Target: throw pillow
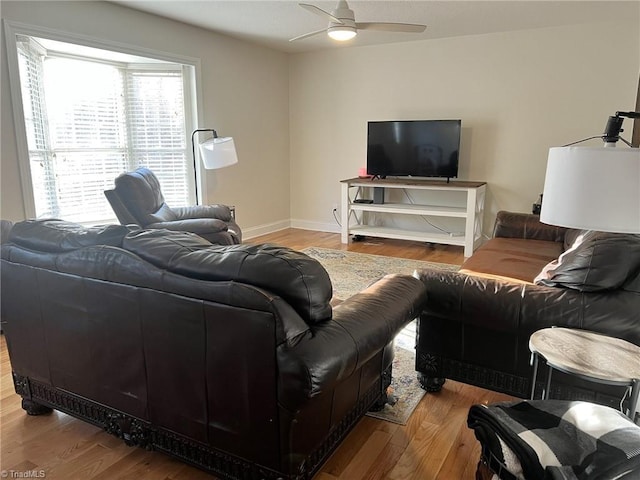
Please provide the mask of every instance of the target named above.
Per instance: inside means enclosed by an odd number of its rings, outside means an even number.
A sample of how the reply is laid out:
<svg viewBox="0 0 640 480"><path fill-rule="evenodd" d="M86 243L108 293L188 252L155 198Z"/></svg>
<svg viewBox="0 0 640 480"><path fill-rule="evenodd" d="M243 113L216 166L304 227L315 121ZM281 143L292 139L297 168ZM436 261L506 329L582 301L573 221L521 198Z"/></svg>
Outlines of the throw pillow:
<svg viewBox="0 0 640 480"><path fill-rule="evenodd" d="M546 265L534 281L537 285L560 286L587 292L620 288L630 278L636 275L640 269L640 236L628 234L619 234L594 231L582 231L576 238L572 246L555 260Z"/></svg>

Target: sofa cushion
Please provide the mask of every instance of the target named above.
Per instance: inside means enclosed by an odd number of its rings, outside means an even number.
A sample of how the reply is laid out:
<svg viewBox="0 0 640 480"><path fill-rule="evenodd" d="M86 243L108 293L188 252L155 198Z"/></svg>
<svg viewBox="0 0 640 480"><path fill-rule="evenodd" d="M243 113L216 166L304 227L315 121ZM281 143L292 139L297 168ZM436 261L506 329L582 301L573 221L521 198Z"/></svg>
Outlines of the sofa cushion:
<svg viewBox="0 0 640 480"><path fill-rule="evenodd" d="M56 219L45 219L43 220L28 220L20 222L14 224L8 235L8 241L28 249L44 252L65 252L88 246L98 245L121 246L124 238L130 231L126 226L114 225L87 227L78 224Z"/></svg>
<svg viewBox="0 0 640 480"><path fill-rule="evenodd" d="M555 260L549 263L536 278L536 283L549 286L561 286L582 291L595 291L620 288L628 281L636 277L640 269L640 235L621 234L592 231L583 231L575 240L572 246Z"/></svg>
<svg viewBox="0 0 640 480"><path fill-rule="evenodd" d="M161 230L141 230L128 234L123 243L123 247L155 265L181 275L202 280L221 281L237 281L265 289L276 294L286 300L307 322L312 324L331 318L331 308L332 286L328 274L319 262L300 252L284 247L269 244L255 245L213 245L195 234L184 232Z"/></svg>
<svg viewBox="0 0 640 480"><path fill-rule="evenodd" d="M509 280L516 280L531 283L543 267L551 260L557 258L562 251L562 243L553 241L537 240L514 238L504 238L498 237L490 240L477 250L461 267L461 273L490 278L497 278Z"/></svg>

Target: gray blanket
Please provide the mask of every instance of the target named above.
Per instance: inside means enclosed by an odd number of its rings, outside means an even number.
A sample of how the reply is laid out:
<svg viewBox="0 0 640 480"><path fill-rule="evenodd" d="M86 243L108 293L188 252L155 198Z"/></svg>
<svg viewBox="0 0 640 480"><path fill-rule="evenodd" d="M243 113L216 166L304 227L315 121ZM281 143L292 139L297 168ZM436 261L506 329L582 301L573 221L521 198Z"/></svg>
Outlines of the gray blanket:
<svg viewBox="0 0 640 480"><path fill-rule="evenodd" d="M471 406L468 417L468 425L473 431L483 447L483 454L492 456L504 465L511 473L502 476L508 478L568 480L587 480L640 479L640 428L621 413L608 407L585 402L550 400L533 400Z"/></svg>

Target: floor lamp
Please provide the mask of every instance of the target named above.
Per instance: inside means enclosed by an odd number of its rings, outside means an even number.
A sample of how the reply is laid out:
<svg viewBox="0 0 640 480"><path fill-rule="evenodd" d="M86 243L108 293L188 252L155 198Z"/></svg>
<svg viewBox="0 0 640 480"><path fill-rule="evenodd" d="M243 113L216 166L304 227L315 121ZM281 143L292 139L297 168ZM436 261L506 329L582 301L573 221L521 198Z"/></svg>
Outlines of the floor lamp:
<svg viewBox="0 0 640 480"><path fill-rule="evenodd" d="M640 234L640 148L615 147L622 124L622 120L611 117L605 133L602 137L605 143L605 147L582 147L568 146L551 148L549 152L540 218L541 222L564 227L617 233ZM636 404L637 399L631 398L630 405ZM636 114L640 117L639 112L627 112ZM629 412L632 419L635 413Z"/></svg>
<svg viewBox="0 0 640 480"><path fill-rule="evenodd" d="M218 137L217 132L213 129L197 129L192 132L191 140L192 148L195 188L196 204L200 203L198 197L198 185L197 160L195 146L195 137L198 132L209 132L213 134L213 137L199 144L199 150L203 163L205 169L218 169L238 163L237 155L233 138L231 137Z"/></svg>
<svg viewBox="0 0 640 480"><path fill-rule="evenodd" d="M550 148L543 193L543 200L540 220L544 223L571 228L620 233L640 234L640 148L615 147L622 126L622 114L634 118L640 117L640 112L617 112L615 117L610 117L605 133L602 137L605 147L577 147L572 144L568 146Z"/></svg>

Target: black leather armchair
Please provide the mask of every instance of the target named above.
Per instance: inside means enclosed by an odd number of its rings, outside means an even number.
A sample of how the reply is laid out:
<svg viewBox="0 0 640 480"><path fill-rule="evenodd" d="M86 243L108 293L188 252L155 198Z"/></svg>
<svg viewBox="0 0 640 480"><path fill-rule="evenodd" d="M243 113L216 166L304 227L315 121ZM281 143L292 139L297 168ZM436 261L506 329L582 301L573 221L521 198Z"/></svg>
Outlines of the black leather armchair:
<svg viewBox="0 0 640 480"><path fill-rule="evenodd" d="M191 232L213 243L222 245L239 244L242 240L241 229L237 224L230 208L225 205L213 205L172 208L167 205L162 194L160 184L154 173L146 167L142 167L132 172L123 173L115 179L115 188L104 192L118 219L123 225L134 224L147 229L162 229Z"/></svg>

